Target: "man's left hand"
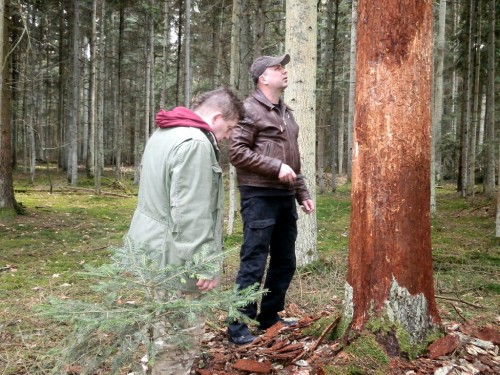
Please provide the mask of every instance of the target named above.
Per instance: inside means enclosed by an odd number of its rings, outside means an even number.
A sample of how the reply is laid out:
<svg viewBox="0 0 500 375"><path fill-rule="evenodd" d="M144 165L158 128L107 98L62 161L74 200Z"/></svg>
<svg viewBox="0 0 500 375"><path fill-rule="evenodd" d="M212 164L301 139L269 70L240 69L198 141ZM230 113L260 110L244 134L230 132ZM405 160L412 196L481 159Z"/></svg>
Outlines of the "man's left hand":
<svg viewBox="0 0 500 375"><path fill-rule="evenodd" d="M218 284L219 281L218 278L216 278L211 280L201 279L196 283L196 285L200 291L208 291L215 288Z"/></svg>
<svg viewBox="0 0 500 375"><path fill-rule="evenodd" d="M309 214L313 212L315 210L314 203L311 199L310 199L303 201L301 207L303 211L307 214Z"/></svg>

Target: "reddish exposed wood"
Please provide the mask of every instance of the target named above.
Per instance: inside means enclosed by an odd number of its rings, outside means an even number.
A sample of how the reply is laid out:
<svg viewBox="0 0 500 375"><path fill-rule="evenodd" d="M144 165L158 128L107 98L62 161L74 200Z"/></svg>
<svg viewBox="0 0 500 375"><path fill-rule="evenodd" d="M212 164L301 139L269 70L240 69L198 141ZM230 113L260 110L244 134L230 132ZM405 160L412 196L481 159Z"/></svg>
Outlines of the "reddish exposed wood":
<svg viewBox="0 0 500 375"><path fill-rule="evenodd" d="M258 362L253 360L241 359L240 358L232 367L238 370L259 373L267 374L271 372L271 362L266 361L264 362Z"/></svg>
<svg viewBox="0 0 500 375"><path fill-rule="evenodd" d="M431 77L432 1L389 0L383 3L366 0L359 0L358 5L356 92L354 130L352 180L352 209L350 235L348 282L353 289L354 314L352 324L353 329L360 329L369 318L372 311L376 314L383 310L393 278L412 295L423 294L427 301L428 315L435 324L440 322L434 295L432 270L430 220L430 169Z"/></svg>
<svg viewBox="0 0 500 375"><path fill-rule="evenodd" d="M460 341L457 335L447 335L433 342L428 348L429 354L429 358L434 359L448 354L452 352L457 349L460 345Z"/></svg>

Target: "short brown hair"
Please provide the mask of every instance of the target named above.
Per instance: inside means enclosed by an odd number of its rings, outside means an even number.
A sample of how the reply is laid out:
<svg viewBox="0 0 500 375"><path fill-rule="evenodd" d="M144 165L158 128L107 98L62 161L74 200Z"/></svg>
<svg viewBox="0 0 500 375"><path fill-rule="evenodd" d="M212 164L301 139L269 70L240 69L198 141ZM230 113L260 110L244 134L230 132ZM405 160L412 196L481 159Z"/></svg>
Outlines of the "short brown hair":
<svg viewBox="0 0 500 375"><path fill-rule="evenodd" d="M226 120L238 119L239 120L244 117L244 109L241 101L233 91L227 87L223 87L200 94L194 98L191 107L192 110L200 109L205 106L216 109L222 113L222 117Z"/></svg>

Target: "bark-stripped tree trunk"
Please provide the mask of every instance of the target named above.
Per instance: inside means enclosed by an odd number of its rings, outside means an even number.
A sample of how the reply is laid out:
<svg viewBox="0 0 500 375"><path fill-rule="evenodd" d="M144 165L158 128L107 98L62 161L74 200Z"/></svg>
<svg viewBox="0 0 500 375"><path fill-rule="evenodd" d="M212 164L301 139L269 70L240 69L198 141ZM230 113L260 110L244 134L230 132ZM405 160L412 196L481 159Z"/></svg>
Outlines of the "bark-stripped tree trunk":
<svg viewBox="0 0 500 375"><path fill-rule="evenodd" d="M8 87L5 83L9 71L8 66L5 62L8 43L8 38L5 31L6 27L5 22L8 18L5 14L5 4L4 0L0 0L0 93L0 219L5 216L10 216L14 214L16 209L19 208L14 196L12 168L11 137L10 108L9 92Z"/></svg>
<svg viewBox="0 0 500 375"><path fill-rule="evenodd" d="M436 210L435 183L441 181L441 157L440 148L442 128L443 106L443 75L445 40L446 10L446 0L440 0L439 7L439 29L437 38L436 55L436 64L434 80L434 97L432 119L432 140L431 157L431 211L433 214Z"/></svg>
<svg viewBox="0 0 500 375"><path fill-rule="evenodd" d="M351 330L361 330L372 319L381 318L401 326L414 342L420 342L440 321L434 295L432 270L429 186L430 164L432 5L432 1L387 0L382 8L379 3L368 0L358 0L356 83L352 180L352 209L350 230L349 261L346 290L345 318L351 319Z"/></svg>
<svg viewBox="0 0 500 375"><path fill-rule="evenodd" d="M316 99L315 95L316 85L316 59L317 23L317 10L315 2L304 2L300 0L287 0L286 5L286 35L285 39L286 51L291 55L291 62L287 66L289 81L289 86L285 92L285 101L293 108L297 123L300 124L299 143L302 165L301 172L306 179L311 198L316 201L316 188L315 184L316 170L316 157L315 152L316 134L315 123ZM298 231L298 237L296 243L296 250L297 266L305 266L318 258L317 245L317 225L315 213L306 215L299 210Z"/></svg>
<svg viewBox="0 0 500 375"><path fill-rule="evenodd" d="M485 123L487 144L486 142L486 161L485 180L484 191L486 196L490 198L494 198L495 186L495 149L497 146L495 139L495 62L495 17L495 0L489 0L488 21L489 28L488 33L488 77L486 99L486 118ZM497 236L500 236L498 229L500 226L500 215L497 209Z"/></svg>

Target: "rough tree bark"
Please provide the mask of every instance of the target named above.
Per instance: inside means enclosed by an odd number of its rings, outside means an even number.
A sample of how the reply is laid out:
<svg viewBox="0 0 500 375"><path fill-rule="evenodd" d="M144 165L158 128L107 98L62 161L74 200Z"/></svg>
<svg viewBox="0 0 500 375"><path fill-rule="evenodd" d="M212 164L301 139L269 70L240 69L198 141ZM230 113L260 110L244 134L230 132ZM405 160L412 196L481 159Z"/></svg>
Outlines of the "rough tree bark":
<svg viewBox="0 0 500 375"><path fill-rule="evenodd" d="M485 122L487 143L486 144L486 166L484 190L486 197L493 198L495 194L495 150L499 143L495 139L495 56L495 28L496 22L495 7L495 0L489 0L488 5L488 23L489 27L488 34L488 74L486 100L486 118ZM497 229L500 225L497 219ZM497 217L499 217L497 212Z"/></svg>
<svg viewBox="0 0 500 375"><path fill-rule="evenodd" d="M16 209L19 208L14 196L12 168L11 137L10 110L9 90L5 84L5 79L8 75L9 70L8 65L4 63L8 42L8 38L5 37L5 20L9 18L5 16L5 2L0 0L0 61L1 65L0 76L0 219L4 216L10 216L14 214Z"/></svg>
<svg viewBox="0 0 500 375"><path fill-rule="evenodd" d="M387 0L382 8L379 3L368 0L358 0L356 84L352 177L352 208L350 232L349 261L346 291L345 318L351 321L350 329L356 331L365 328L370 320L381 318L403 328L413 342L419 342L440 323L434 295L431 250L430 202L430 165L432 1Z"/></svg>

